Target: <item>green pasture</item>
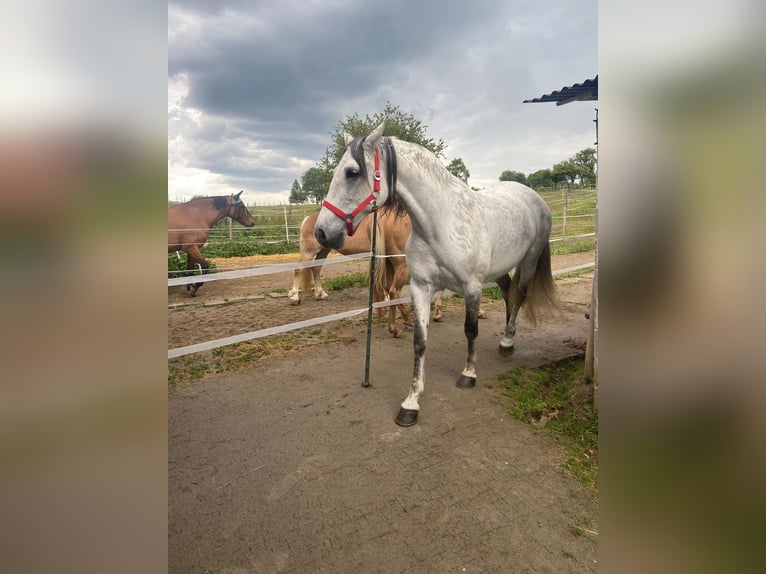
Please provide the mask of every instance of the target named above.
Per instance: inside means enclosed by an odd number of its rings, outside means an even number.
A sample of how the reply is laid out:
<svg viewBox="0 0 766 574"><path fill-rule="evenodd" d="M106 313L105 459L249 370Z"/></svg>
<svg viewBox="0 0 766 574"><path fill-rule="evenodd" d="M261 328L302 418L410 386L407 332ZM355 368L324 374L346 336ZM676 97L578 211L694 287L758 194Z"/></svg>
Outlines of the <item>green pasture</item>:
<svg viewBox="0 0 766 574"><path fill-rule="evenodd" d="M293 253L299 252L299 227L305 217L319 210L319 205L256 206L249 208L256 224L253 228L247 229L236 223L231 224L228 218L221 221L212 229L206 246L201 249L205 259ZM593 233L595 228L596 193L594 189L575 189L567 194L564 190L541 190L541 195L550 207L553 220L551 239ZM595 244L594 237L552 242L552 254L574 253L593 250ZM179 276L178 271L185 268L185 254L181 253L182 262L175 253L169 253L168 258L169 277ZM566 227L563 221L566 207Z"/></svg>

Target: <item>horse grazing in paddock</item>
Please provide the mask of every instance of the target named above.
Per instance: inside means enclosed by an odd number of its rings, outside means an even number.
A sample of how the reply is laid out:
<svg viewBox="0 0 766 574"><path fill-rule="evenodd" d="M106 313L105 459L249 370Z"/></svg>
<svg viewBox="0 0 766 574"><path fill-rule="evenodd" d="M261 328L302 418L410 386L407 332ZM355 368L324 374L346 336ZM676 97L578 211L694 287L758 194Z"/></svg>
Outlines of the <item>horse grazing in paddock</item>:
<svg viewBox="0 0 766 574"><path fill-rule="evenodd" d="M408 278L407 262L404 256L404 248L410 232L409 216L384 209L378 213L378 226L376 244L376 255L401 255L384 259L385 265L376 265L376 270L382 267L388 271L381 283L382 287L375 289L375 301L385 300L387 295L393 299L398 298ZM327 299L328 295L321 285L320 275L322 266L317 266L295 270L293 284L288 294L288 298L292 304L300 304L301 287L305 295L311 291L313 278L313 291L315 300ZM314 227L319 213L315 213L306 217L301 224L301 233L299 262L326 259L331 250L320 245L315 238ZM367 217L361 223L355 234L348 239L342 248L337 250L343 255L370 252L372 239L372 217ZM389 332L397 338L402 336L402 330L395 326L396 310L392 307L389 311ZM405 325L413 326L412 319L407 305L398 305ZM378 322L382 320L383 309L378 309Z"/></svg>
<svg viewBox="0 0 766 574"><path fill-rule="evenodd" d="M413 375L408 396L401 405L395 422L401 426L411 426L417 422L425 380L425 360L430 304L436 290L445 288L463 294L466 312L464 329L468 353L466 364L456 382L459 388L471 388L476 384L476 356L475 341L478 334L478 319L483 283L493 279L501 289L506 307L505 333L500 343L501 354L513 353L517 314L523 305L529 318L534 324L539 312L548 307L557 308L557 300L551 271L549 238L551 227L551 214L544 200L531 188L515 182L498 182L490 189L474 191L464 182L451 174L435 155L420 145L393 138L384 138L382 123L367 136L353 139L348 135L346 150L335 168L327 196L315 225L316 238L324 248L342 249L349 230L362 221L374 204L403 206L410 217L412 229L406 252L411 278L411 292L415 318ZM508 272L515 267L513 278Z"/></svg>
<svg viewBox="0 0 766 574"><path fill-rule="evenodd" d="M235 195L196 198L182 204L172 206L168 208L168 252L183 250L187 255L186 275L191 274L197 264L201 267L204 274L210 267L201 254L200 248L207 242L210 230L216 223L225 217L229 217L246 227L254 227L254 221L249 211L240 198L242 191ZM191 296L195 296L202 283L186 284L187 290L191 292Z"/></svg>

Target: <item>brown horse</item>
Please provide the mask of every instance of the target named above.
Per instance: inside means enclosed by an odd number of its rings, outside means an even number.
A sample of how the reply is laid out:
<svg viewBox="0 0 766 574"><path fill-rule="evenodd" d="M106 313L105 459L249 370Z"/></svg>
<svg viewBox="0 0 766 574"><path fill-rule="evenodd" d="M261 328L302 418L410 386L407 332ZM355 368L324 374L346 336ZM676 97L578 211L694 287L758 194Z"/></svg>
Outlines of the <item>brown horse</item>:
<svg viewBox="0 0 766 574"><path fill-rule="evenodd" d="M408 277L408 270L403 251L411 230L409 217L405 214L397 216L393 211L381 210L378 214L378 226L376 246L377 255L399 255L385 259L385 288L375 290L375 301L381 301L388 297L394 299L399 297ZM320 277L321 265L308 268L295 270L293 285L287 296L292 304L299 304L301 287L306 295L311 290L313 277L313 291L315 300L323 300L328 298L328 293L322 288ZM300 262L325 259L332 250L321 247L314 235L314 226L319 213L315 213L306 217L301 224L300 255ZM373 217L368 216L362 222L353 236L349 237L339 252L344 255L369 252L371 248L372 225ZM389 313L389 332L395 337L401 337L402 332L395 324L396 311L393 307ZM399 304L399 309L406 325L413 326L408 306ZM378 309L378 321L382 318L383 309Z"/></svg>
<svg viewBox="0 0 766 574"><path fill-rule="evenodd" d="M207 241L210 230L216 223L225 217L229 217L246 227L254 227L254 221L249 211L240 198L242 191L235 195L207 197L193 199L185 203L168 207L168 252L183 250L187 255L187 275L191 274L197 265L201 266L203 274L207 272L209 266L202 255L200 249ZM187 290L191 291L191 296L196 296L198 289L203 283L187 284Z"/></svg>

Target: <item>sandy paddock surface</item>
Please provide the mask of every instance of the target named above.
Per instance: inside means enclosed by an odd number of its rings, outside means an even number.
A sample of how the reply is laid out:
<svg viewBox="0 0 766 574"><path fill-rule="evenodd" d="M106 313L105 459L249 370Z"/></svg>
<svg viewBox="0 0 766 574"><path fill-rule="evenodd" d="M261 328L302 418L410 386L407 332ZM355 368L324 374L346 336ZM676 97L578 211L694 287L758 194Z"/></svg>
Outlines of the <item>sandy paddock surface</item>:
<svg viewBox="0 0 766 574"><path fill-rule="evenodd" d="M365 318L323 324L319 330L343 330L337 342L298 349L195 381L179 381L169 388L169 573L311 572L396 573L596 572L598 512L594 494L561 471L562 450L552 439L507 416L495 376L516 366L531 366L583 353L592 279L581 277L557 280L563 315L533 327L520 319L514 356L501 358L497 352L504 316L503 302L484 301L487 318L479 322L477 387L466 391L453 385L465 361L462 308L455 299L447 308L444 322L430 325L426 368L427 378L419 424L406 430L394 425L394 417L407 391L412 370L412 329L396 340L381 326L373 330L369 388L364 388ZM292 274L282 274L204 285L194 300L181 288L169 288L169 304L185 304L168 311L168 344L171 348L365 306L368 294L361 287L332 293L327 301L306 300L298 307L271 293L290 289ZM593 260L593 253L554 257L554 270ZM324 267L323 277L368 268L366 261ZM227 265L253 266L253 260L226 260ZM215 303L242 297L258 297L225 304Z"/></svg>

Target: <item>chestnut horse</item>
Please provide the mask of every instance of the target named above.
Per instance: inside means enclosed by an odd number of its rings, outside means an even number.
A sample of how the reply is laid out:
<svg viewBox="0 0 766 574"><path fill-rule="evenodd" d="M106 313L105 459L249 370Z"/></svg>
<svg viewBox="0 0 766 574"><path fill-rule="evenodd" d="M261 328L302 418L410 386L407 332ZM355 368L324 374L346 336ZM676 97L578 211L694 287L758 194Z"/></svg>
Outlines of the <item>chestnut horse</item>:
<svg viewBox="0 0 766 574"><path fill-rule="evenodd" d="M394 255L385 259L386 279L383 288L375 288L375 300L380 301L388 298L395 299L400 297L401 291L408 279L408 272L406 260L404 256L404 248L410 233L410 218L405 214L397 215L394 211L382 210L378 212L378 227L376 243L377 256ZM326 300L329 296L322 286L320 276L322 265L308 268L295 270L293 284L288 294L288 298L292 304L300 304L301 287L305 295L312 291L312 277L314 300ZM301 224L300 254L299 262L325 259L331 250L320 246L314 235L314 226L319 213L315 213L306 217ZM356 233L350 237L342 249L338 250L343 255L371 252L372 222L374 217L367 217L360 225ZM402 332L395 324L396 312L393 307L389 313L389 332L395 337L402 337ZM405 325L413 326L408 306L398 305ZM378 309L378 322L382 320L382 309ZM377 268L384 267L378 264Z"/></svg>
<svg viewBox="0 0 766 574"><path fill-rule="evenodd" d="M183 250L187 255L186 275L190 275L198 264L204 274L210 267L201 254L200 248L207 242L210 230L216 223L225 217L229 217L246 227L254 227L254 221L249 211L240 198L242 191L235 195L195 198L185 203L168 207L168 252ZM203 283L187 284L187 290L191 292L191 296L196 296L198 289Z"/></svg>

